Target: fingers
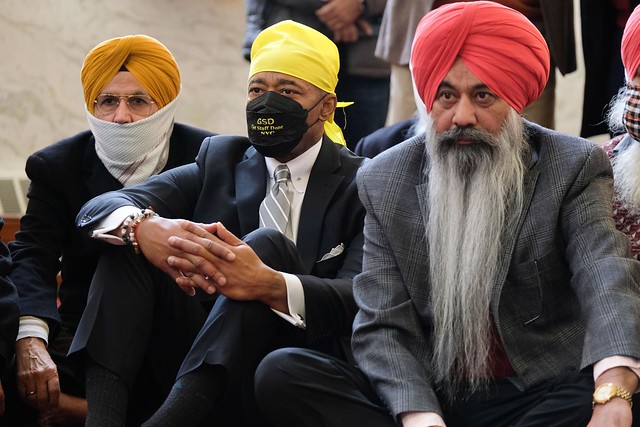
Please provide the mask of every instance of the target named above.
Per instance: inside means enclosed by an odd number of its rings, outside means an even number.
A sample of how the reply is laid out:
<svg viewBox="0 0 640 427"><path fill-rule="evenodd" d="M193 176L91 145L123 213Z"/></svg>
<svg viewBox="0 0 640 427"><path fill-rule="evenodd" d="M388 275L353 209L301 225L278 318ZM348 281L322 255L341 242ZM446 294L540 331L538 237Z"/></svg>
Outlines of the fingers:
<svg viewBox="0 0 640 427"><path fill-rule="evenodd" d="M49 379L46 384L47 388L48 400L47 406L52 407L57 407L59 402L60 391L60 387L58 375Z"/></svg>
<svg viewBox="0 0 640 427"><path fill-rule="evenodd" d="M359 29L365 34L369 36L375 35L374 34L373 28L370 24L366 19L360 19L356 20L356 24Z"/></svg>
<svg viewBox="0 0 640 427"><path fill-rule="evenodd" d="M226 228L222 223L217 223L217 233L219 238L226 243L232 246L237 246L243 244L243 241L228 230ZM233 259L226 258L230 261L233 261ZM235 259L235 253L234 256Z"/></svg>
<svg viewBox="0 0 640 427"><path fill-rule="evenodd" d="M232 262L235 258L235 254L223 243L234 246L242 242L232 234L228 232L224 235L228 236L232 241L228 241L220 236L220 230L227 230L221 223L213 224L208 228L218 233L218 238L205 228L201 227L194 223L186 221L182 221L181 226L184 230L193 234L195 238L189 240L197 244L203 248L209 253ZM197 255L205 256L205 253L200 252L200 248L194 246L188 245L181 247L173 245L172 242L176 242L176 236L171 237L169 243L172 246Z"/></svg>

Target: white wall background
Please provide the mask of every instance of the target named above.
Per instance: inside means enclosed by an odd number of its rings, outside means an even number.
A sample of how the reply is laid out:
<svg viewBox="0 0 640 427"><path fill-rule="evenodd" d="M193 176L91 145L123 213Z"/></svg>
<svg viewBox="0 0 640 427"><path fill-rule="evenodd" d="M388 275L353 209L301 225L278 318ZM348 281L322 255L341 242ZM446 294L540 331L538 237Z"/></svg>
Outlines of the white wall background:
<svg viewBox="0 0 640 427"><path fill-rule="evenodd" d="M0 176L22 173L27 156L38 149L87 128L80 76L81 63L88 51L103 40L128 34L146 34L156 38L166 45L176 58L181 70L183 86L177 113L177 121L223 133L244 133L244 109L248 66L239 51L244 27L244 0L1 0L0 9Z"/></svg>
<svg viewBox="0 0 640 427"><path fill-rule="evenodd" d="M244 111L248 65L241 56L240 47L244 24L244 0L113 0L104 2L93 0L2 0L0 6L0 177L22 175L27 155L40 148L87 128L80 78L80 68L85 55L93 46L106 39L127 34L144 33L157 38L172 51L180 67L183 79L183 89L177 114L178 121L222 133L245 134ZM583 67L580 61L579 71L558 80L557 129L577 134L581 115Z"/></svg>

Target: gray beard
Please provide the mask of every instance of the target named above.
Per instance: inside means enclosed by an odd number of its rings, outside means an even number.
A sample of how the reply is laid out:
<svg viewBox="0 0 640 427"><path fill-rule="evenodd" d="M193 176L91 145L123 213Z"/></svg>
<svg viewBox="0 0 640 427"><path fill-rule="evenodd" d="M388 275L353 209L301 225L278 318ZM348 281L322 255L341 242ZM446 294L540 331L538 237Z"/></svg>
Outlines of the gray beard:
<svg viewBox="0 0 640 427"><path fill-rule="evenodd" d="M631 215L636 215L640 214L640 171L638 167L640 163L640 142L634 141L626 150L617 153L612 162L613 168L615 191L615 198L628 210Z"/></svg>
<svg viewBox="0 0 640 427"><path fill-rule="evenodd" d="M463 382L470 392L483 389L489 377L489 351L492 337L490 310L491 293L496 284L503 231L514 224L521 210L523 196L524 158L527 147L522 118L514 110L497 136L479 130L461 129L436 134L432 127L427 132L427 145L432 161L428 172L429 184L429 222L427 233L430 257L430 277L433 314L432 359L433 379L451 399L457 395ZM469 145L455 144L456 132L461 132L479 142Z"/></svg>

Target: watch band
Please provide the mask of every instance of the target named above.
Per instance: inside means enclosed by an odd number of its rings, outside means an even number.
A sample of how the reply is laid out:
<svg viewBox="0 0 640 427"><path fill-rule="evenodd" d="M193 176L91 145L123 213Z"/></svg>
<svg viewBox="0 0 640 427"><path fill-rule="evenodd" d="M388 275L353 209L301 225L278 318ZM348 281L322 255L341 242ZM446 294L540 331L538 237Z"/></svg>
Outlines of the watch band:
<svg viewBox="0 0 640 427"><path fill-rule="evenodd" d="M631 407L633 406L632 395L629 391L623 388L612 383L605 383L597 387L593 394L592 409L598 404L606 404L614 398L619 397L627 401Z"/></svg>

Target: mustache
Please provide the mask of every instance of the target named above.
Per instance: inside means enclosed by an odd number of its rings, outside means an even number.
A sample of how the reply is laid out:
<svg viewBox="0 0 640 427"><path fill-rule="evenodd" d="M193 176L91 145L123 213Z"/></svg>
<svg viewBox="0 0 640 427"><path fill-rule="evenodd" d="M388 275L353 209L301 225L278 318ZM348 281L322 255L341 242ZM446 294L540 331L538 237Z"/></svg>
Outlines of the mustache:
<svg viewBox="0 0 640 427"><path fill-rule="evenodd" d="M495 137L489 132L471 127L455 127L455 128L444 131L437 138L437 143L449 146L452 145L457 145L457 141L460 139L466 139L474 141L477 143L485 144L491 147L496 146L498 143Z"/></svg>

